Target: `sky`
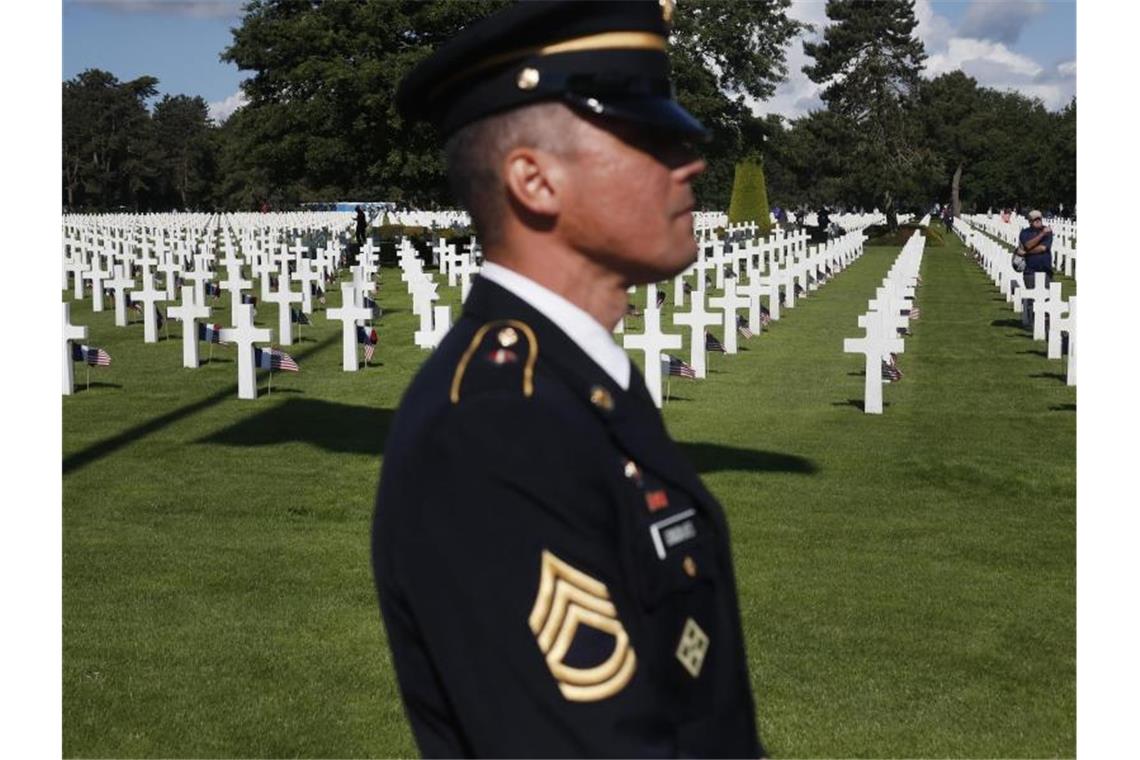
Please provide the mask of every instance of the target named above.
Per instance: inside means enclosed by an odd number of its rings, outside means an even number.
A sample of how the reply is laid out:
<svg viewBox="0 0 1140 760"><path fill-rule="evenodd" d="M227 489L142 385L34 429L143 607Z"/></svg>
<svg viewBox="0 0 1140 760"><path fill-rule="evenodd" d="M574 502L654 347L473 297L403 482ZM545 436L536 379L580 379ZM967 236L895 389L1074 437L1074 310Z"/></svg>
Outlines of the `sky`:
<svg viewBox="0 0 1140 760"><path fill-rule="evenodd" d="M146 74L158 78L160 94L201 95L210 105L211 116L222 120L243 103L239 82L249 74L218 58L231 39L231 29L240 23L242 0L63 0L63 77L68 80L87 68L101 68L126 81ZM1076 93L1076 0L916 0L917 32L927 50L926 72L930 77L960 68L984 86L1013 90L1040 98L1051 111L1065 106ZM792 119L822 107L818 89L800 70L808 61L798 40L787 49L788 78L768 101L748 103L757 115L776 113ZM793 0L790 16L817 26L816 36L827 23L824 0ZM684 0L677 5L683 13Z"/></svg>

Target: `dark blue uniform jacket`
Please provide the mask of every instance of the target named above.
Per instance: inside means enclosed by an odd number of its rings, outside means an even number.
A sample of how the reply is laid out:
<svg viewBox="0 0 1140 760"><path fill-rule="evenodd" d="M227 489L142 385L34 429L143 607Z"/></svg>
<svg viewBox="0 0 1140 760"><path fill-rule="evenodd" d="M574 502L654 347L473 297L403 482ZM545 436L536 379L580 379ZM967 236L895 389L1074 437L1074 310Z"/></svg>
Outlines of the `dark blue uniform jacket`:
<svg viewBox="0 0 1140 760"><path fill-rule="evenodd" d="M405 708L424 756L759 756L764 754L757 733L724 511L673 442L635 367L625 392L554 324L505 289L480 278L473 286L461 317L419 372L402 401L386 445L373 531L373 564L383 617Z"/></svg>

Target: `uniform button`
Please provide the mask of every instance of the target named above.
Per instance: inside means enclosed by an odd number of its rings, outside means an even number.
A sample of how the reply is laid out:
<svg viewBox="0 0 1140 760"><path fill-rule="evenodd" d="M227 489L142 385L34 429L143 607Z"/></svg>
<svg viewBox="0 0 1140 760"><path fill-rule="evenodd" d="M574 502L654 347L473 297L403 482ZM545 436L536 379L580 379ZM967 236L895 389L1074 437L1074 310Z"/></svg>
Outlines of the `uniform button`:
<svg viewBox="0 0 1140 760"><path fill-rule="evenodd" d="M516 330L511 327L506 327L499 331L497 338L500 345L505 348L509 348L518 342L518 335Z"/></svg>
<svg viewBox="0 0 1140 760"><path fill-rule="evenodd" d="M639 473L637 466L632 460L626 462L624 469L624 473L625 477L632 479L637 477Z"/></svg>
<svg viewBox="0 0 1140 760"><path fill-rule="evenodd" d="M690 577L696 577L697 571L697 567L696 563L691 556L685 556L682 563L682 567L685 573Z"/></svg>
<svg viewBox="0 0 1140 760"><path fill-rule="evenodd" d="M590 402L595 406L604 411L612 411L614 404L612 396L606 389L601 386L596 385L591 389L590 398Z"/></svg>
<svg viewBox="0 0 1140 760"><path fill-rule="evenodd" d="M519 89L526 90L534 89L538 84L540 80L540 74L538 70L532 67L528 67L521 70L517 77L516 83Z"/></svg>

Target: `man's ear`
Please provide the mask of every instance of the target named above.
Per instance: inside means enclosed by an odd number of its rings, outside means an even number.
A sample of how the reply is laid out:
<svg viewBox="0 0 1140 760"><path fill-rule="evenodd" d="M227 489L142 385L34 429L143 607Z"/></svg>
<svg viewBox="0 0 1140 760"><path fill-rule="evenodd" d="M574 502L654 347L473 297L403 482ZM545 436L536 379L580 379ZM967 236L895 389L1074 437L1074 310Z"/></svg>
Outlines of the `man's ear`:
<svg viewBox="0 0 1140 760"><path fill-rule="evenodd" d="M508 153L504 160L504 174L508 192L513 202L533 215L550 217L559 215L567 190L567 177L564 166L558 157L548 152L532 148L516 148Z"/></svg>

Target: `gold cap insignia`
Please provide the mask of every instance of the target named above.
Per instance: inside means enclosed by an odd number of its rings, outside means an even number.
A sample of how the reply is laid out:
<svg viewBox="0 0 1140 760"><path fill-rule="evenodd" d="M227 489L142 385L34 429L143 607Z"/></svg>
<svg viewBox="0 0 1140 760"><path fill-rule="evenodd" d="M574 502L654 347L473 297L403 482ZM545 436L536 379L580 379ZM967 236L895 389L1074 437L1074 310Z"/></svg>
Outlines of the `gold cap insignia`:
<svg viewBox="0 0 1140 760"><path fill-rule="evenodd" d="M611 411L614 407L614 402L611 394L603 386L597 385L591 389L590 400L593 405L605 411Z"/></svg>
<svg viewBox="0 0 1140 760"><path fill-rule="evenodd" d="M683 571L690 577L695 577L697 574L697 567L696 563L691 556L685 556L682 563Z"/></svg>
<svg viewBox="0 0 1140 760"><path fill-rule="evenodd" d="M662 10L662 17L665 24L671 26L675 8L675 0L659 0L659 4Z"/></svg>
<svg viewBox="0 0 1140 760"><path fill-rule="evenodd" d="M709 645L709 637L692 618L687 618L676 653L676 657L690 674L695 678L699 676Z"/></svg>
<svg viewBox="0 0 1140 760"><path fill-rule="evenodd" d="M636 666L636 658L627 633L620 621L605 584L571 566L548 551L543 550L538 594L528 620L529 625L563 696L569 701L588 702L605 699L619 692L633 676ZM589 668L567 666L563 661L571 646L578 628L583 624L614 637L614 650L604 662Z"/></svg>
<svg viewBox="0 0 1140 760"><path fill-rule="evenodd" d="M517 76L516 83L519 89L526 90L532 90L537 86L540 80L540 74L538 70L532 67L526 67L521 70Z"/></svg>

